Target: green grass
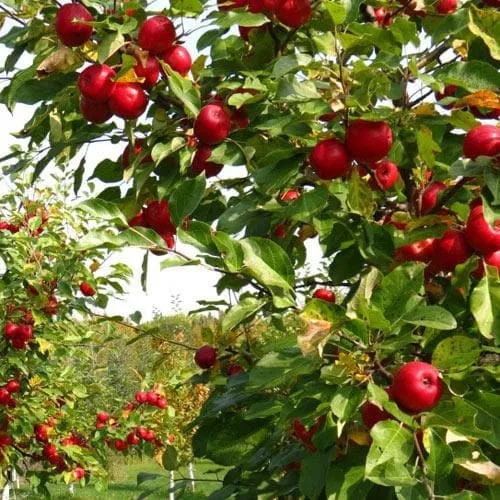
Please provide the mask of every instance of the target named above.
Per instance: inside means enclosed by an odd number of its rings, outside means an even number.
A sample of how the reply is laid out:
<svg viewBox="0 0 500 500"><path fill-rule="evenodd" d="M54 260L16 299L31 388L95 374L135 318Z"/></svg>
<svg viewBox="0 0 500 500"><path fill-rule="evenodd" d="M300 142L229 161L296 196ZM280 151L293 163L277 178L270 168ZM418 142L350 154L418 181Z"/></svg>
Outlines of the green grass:
<svg viewBox="0 0 500 500"><path fill-rule="evenodd" d="M67 486L61 485L48 486L54 500L66 500L70 499L79 500L129 500L136 499L147 490L152 492L146 499L155 500L168 498L168 472L161 468L157 463L150 459L145 459L141 461L136 459L128 462L117 462L112 465L110 473L111 477L108 490L103 492L96 491L91 483L83 488L75 484L75 494L71 497ZM197 500L206 499L209 494L221 486L220 482L210 481L223 478L224 470L214 474L209 471L220 470L219 466L207 461L196 461L195 466L195 478L203 480L195 483L195 493L191 492L188 485L184 491L180 489L176 491L176 499L187 500ZM41 498L25 489L16 491L16 499L37 500ZM137 476L140 473L160 474L159 478L137 485ZM175 477L178 481L187 476L187 468L182 468L176 473Z"/></svg>

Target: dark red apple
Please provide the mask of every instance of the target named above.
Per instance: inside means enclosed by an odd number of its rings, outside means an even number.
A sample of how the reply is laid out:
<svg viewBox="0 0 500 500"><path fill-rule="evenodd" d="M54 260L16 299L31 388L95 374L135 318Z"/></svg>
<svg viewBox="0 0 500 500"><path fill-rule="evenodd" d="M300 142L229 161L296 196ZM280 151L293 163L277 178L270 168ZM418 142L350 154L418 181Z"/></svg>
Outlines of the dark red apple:
<svg viewBox="0 0 500 500"><path fill-rule="evenodd" d="M436 7L436 11L440 13L441 14L447 15L456 12L457 8L457 0L438 0L438 1L435 6Z"/></svg>
<svg viewBox="0 0 500 500"><path fill-rule="evenodd" d="M218 175L222 169L224 165L213 162L207 161L211 154L212 150L209 146L201 145L197 148L196 153L195 153L191 164L191 168L196 176L205 171L205 177L212 177Z"/></svg>
<svg viewBox="0 0 500 500"><path fill-rule="evenodd" d="M384 7L379 7L374 9L374 14L376 23L380 26L388 26L392 24L393 23L393 19L394 18L390 17L391 11L387 11Z"/></svg>
<svg viewBox="0 0 500 500"><path fill-rule="evenodd" d="M439 372L435 367L428 363L417 361L412 361L404 365L395 373L391 390L392 398L400 405L407 410L420 412L431 409L437 405L442 395L443 389L443 384Z"/></svg>
<svg viewBox="0 0 500 500"><path fill-rule="evenodd" d="M349 172L351 162L348 151L342 142L335 138L331 138L319 142L312 150L309 156L309 160L312 168L320 179L329 180L341 177Z"/></svg>
<svg viewBox="0 0 500 500"><path fill-rule="evenodd" d="M250 122L250 118L246 109L243 105L240 109L235 109L231 112L231 116L230 116L232 124L235 129L242 129L247 128Z"/></svg>
<svg viewBox="0 0 500 500"><path fill-rule="evenodd" d="M376 181L376 185L384 190L390 189L397 181L399 177L399 171L398 166L389 160L385 159L371 166L374 170L374 174Z"/></svg>
<svg viewBox="0 0 500 500"><path fill-rule="evenodd" d="M110 414L106 412L102 411L102 412L97 413L96 417L98 422L106 423L110 418Z"/></svg>
<svg viewBox="0 0 500 500"><path fill-rule="evenodd" d="M85 282L81 282L79 286L80 290L84 296L92 296L96 294L96 291L89 283Z"/></svg>
<svg viewBox="0 0 500 500"><path fill-rule="evenodd" d="M144 61L139 58L136 58L138 62L134 67L134 71L137 77L145 78L141 84L143 88L147 90L151 90L158 81L160 76L161 68L160 64L156 57L149 55Z"/></svg>
<svg viewBox="0 0 500 500"><path fill-rule="evenodd" d="M78 85L80 92L85 98L98 103L107 102L112 93L115 85L113 79L116 75L115 71L107 65L93 64L82 71L78 79Z"/></svg>
<svg viewBox="0 0 500 500"><path fill-rule="evenodd" d="M435 95L437 101L441 101L443 99L447 97L450 97L454 95L458 89L459 88L455 85L446 85L444 88L443 92L437 92ZM453 108L453 104L449 104L445 105L439 104L441 105L447 109L449 109Z"/></svg>
<svg viewBox="0 0 500 500"><path fill-rule="evenodd" d="M466 261L472 254L472 250L468 244L464 235L461 231L453 229L448 229L441 238L436 238L433 243L432 258L430 268L434 271L453 271L457 265Z"/></svg>
<svg viewBox="0 0 500 500"><path fill-rule="evenodd" d="M190 54L184 46L178 45L173 45L164 53L163 57L163 61L168 64L169 64L172 69L177 72L183 76L186 76L189 72L191 68L192 64L192 60Z"/></svg>
<svg viewBox="0 0 500 500"><path fill-rule="evenodd" d="M429 184L422 194L421 203L421 214L425 215L431 211L436 205L440 192L446 190L447 188L446 184L436 181Z"/></svg>
<svg viewBox="0 0 500 500"><path fill-rule="evenodd" d="M159 397L156 403L156 406L160 409L164 409L168 407L168 401L167 399L163 397Z"/></svg>
<svg viewBox="0 0 500 500"><path fill-rule="evenodd" d="M167 200L157 200L149 203L144 210L144 217L149 227L150 227L159 233L163 233L166 231L172 233L176 233L175 227L171 221L169 208Z"/></svg>
<svg viewBox="0 0 500 500"><path fill-rule="evenodd" d="M10 394L19 392L21 385L19 381L12 379L7 382L6 388L7 390Z"/></svg>
<svg viewBox="0 0 500 500"><path fill-rule="evenodd" d="M233 376L246 371L245 370L245 369L239 365L237 364L232 364L234 365L230 365L227 371L228 376Z"/></svg>
<svg viewBox="0 0 500 500"><path fill-rule="evenodd" d="M135 395L135 399L138 403L142 404L147 402L147 394L146 392L138 391Z"/></svg>
<svg viewBox="0 0 500 500"><path fill-rule="evenodd" d="M72 479L75 481L77 481L83 478L86 474L85 468L78 466L71 471Z"/></svg>
<svg viewBox="0 0 500 500"><path fill-rule="evenodd" d="M202 107L194 123L194 134L202 143L210 145L218 144L226 139L231 129L231 121L230 116L224 107L224 106L216 104L209 104Z"/></svg>
<svg viewBox="0 0 500 500"><path fill-rule="evenodd" d="M144 439L145 436L147 435L148 431L146 428L142 427L139 427L136 429L136 433L139 438Z"/></svg>
<svg viewBox="0 0 500 500"><path fill-rule="evenodd" d="M159 396L155 391L151 391L147 393L147 403L153 406L156 406L157 402L158 402Z"/></svg>
<svg viewBox="0 0 500 500"><path fill-rule="evenodd" d="M329 302L334 303L335 303L336 300L336 296L334 292L330 290L323 288L318 288L313 294L313 298L315 298Z"/></svg>
<svg viewBox="0 0 500 500"><path fill-rule="evenodd" d="M153 430L147 429L145 433L143 434L142 439L145 441L149 442L154 441L155 437L155 434Z"/></svg>
<svg viewBox="0 0 500 500"><path fill-rule="evenodd" d="M174 26L170 19L162 15L157 15L148 19L141 25L138 36L139 45L140 45L142 49L146 50L152 55L159 55L165 52L174 42L176 36Z"/></svg>
<svg viewBox="0 0 500 500"><path fill-rule="evenodd" d="M310 0L285 0L279 8L275 12L276 18L283 24L291 28L299 28L307 22L311 15L311 4Z"/></svg>
<svg viewBox="0 0 500 500"><path fill-rule="evenodd" d="M276 236L281 239L285 239L287 235L286 226L287 225L282 224L278 224L274 229L274 231L273 231Z"/></svg>
<svg viewBox="0 0 500 500"><path fill-rule="evenodd" d="M122 165L125 170L130 166L130 153L131 149L129 143L124 150L122 156ZM140 138L136 138L134 142L134 158L141 154L142 148L144 144L144 140ZM151 155L147 155L141 160L140 165L150 163L153 161ZM133 225L131 223L129 221L129 225Z"/></svg>
<svg viewBox="0 0 500 500"><path fill-rule="evenodd" d="M487 265L495 267L500 271L500 250L497 250L497 251L484 255L484 259Z"/></svg>
<svg viewBox="0 0 500 500"><path fill-rule="evenodd" d="M143 114L147 107L148 99L146 94L140 84L136 83L127 83L117 82L109 100L109 105L112 112L116 115L126 120L136 119Z"/></svg>
<svg viewBox="0 0 500 500"><path fill-rule="evenodd" d="M125 451L128 447L128 443L125 441L121 439L115 439L113 443L115 450L120 451Z"/></svg>
<svg viewBox="0 0 500 500"><path fill-rule="evenodd" d="M486 156L493 157L500 154L500 128L493 125L479 125L468 132L464 139L463 148L464 156L473 160L480 156Z"/></svg>
<svg viewBox="0 0 500 500"><path fill-rule="evenodd" d="M140 440L139 436L134 432L133 431L128 434L126 439L128 444L131 445L135 445L139 444Z"/></svg>
<svg viewBox="0 0 500 500"><path fill-rule="evenodd" d="M105 122L113 116L113 112L112 112L108 102L101 103L97 103L87 99L82 96L80 99L80 111L85 119L91 123L100 124Z"/></svg>
<svg viewBox="0 0 500 500"><path fill-rule="evenodd" d="M408 245L403 246L397 249L395 253L395 256L398 261L406 262L406 261L429 262L432 260L433 252L433 248L434 238L429 238L427 239L418 241Z"/></svg>
<svg viewBox="0 0 500 500"><path fill-rule="evenodd" d="M500 250L500 219L497 219L494 226L491 226L484 217L483 205L478 205L473 207L469 215L465 231L465 236L469 245L477 251L483 254L488 254Z"/></svg>
<svg viewBox="0 0 500 500"><path fill-rule="evenodd" d="M205 345L197 350L194 358L195 362L200 368L205 369L210 368L215 365L217 358L217 351L213 346Z"/></svg>
<svg viewBox="0 0 500 500"><path fill-rule="evenodd" d="M40 442L47 442L48 440L48 435L50 428L47 424L37 424L34 429L35 435L36 440Z"/></svg>
<svg viewBox="0 0 500 500"><path fill-rule="evenodd" d="M383 159L389 152L392 146L393 139L391 127L385 122L379 121L370 121L359 119L351 123L347 128L345 144L352 158L361 162L374 163Z"/></svg>
<svg viewBox="0 0 500 500"><path fill-rule="evenodd" d="M372 402L368 401L362 405L361 410L361 414L364 425L370 430L377 422L388 420L393 418L392 415L385 410L380 408Z"/></svg>
<svg viewBox="0 0 500 500"><path fill-rule="evenodd" d="M89 11L82 5L78 3L69 3L60 7L57 12L55 24L57 36L65 46L73 47L82 45L91 38L93 29L92 26L77 21L89 22L93 22L93 17Z"/></svg>

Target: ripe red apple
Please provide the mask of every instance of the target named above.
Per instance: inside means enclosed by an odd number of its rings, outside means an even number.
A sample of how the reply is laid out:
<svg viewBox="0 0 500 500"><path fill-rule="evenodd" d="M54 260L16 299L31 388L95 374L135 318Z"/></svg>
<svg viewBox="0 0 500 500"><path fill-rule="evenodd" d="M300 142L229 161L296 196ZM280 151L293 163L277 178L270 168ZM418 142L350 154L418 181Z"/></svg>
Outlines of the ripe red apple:
<svg viewBox="0 0 500 500"><path fill-rule="evenodd" d="M140 443L140 439L135 432L134 433L133 431L128 434L126 439L128 444L131 445L136 445Z"/></svg>
<svg viewBox="0 0 500 500"><path fill-rule="evenodd" d="M40 442L47 442L48 440L48 435L50 428L51 427L46 424L37 424L34 429L36 440Z"/></svg>
<svg viewBox="0 0 500 500"><path fill-rule="evenodd" d="M97 413L96 417L98 422L106 423L110 418L110 414L104 411L102 412Z"/></svg>
<svg viewBox="0 0 500 500"><path fill-rule="evenodd" d="M425 215L431 211L436 205L440 192L446 190L447 188L446 184L436 181L429 184L422 194L421 203L421 214Z"/></svg>
<svg viewBox="0 0 500 500"><path fill-rule="evenodd" d="M189 72L191 68L192 64L192 60L190 55L186 48L180 45L173 45L167 49L163 56L163 61L168 64L169 64L172 69L177 72L183 76L186 76Z"/></svg>
<svg viewBox="0 0 500 500"><path fill-rule="evenodd" d="M213 347L208 345L204 345L204 346L200 348L196 351L194 359L196 364L202 369L206 369L210 368L215 365L217 358L217 350Z"/></svg>
<svg viewBox="0 0 500 500"><path fill-rule="evenodd" d="M5 434L0 434L0 449L6 446L9 446L13 444L13 441L11 437Z"/></svg>
<svg viewBox="0 0 500 500"><path fill-rule="evenodd" d="M457 8L457 0L439 0L436 4L436 11L440 13L440 14L444 14L447 15L456 12Z"/></svg>
<svg viewBox="0 0 500 500"><path fill-rule="evenodd" d="M91 38L93 29L92 26L77 21L89 22L93 22L93 17L89 11L82 5L78 3L69 3L60 7L56 15L55 27L57 35L61 42L66 46L73 47L82 45Z"/></svg>
<svg viewBox="0 0 500 500"><path fill-rule="evenodd" d="M234 109L231 113L230 117L234 129L242 129L247 128L250 122L250 118L246 109L243 105L240 109Z"/></svg>
<svg viewBox="0 0 500 500"><path fill-rule="evenodd" d="M131 149L129 143L124 150L122 154L122 165L125 170L130 166L130 153ZM134 142L134 158L141 154L142 148L144 144L144 140L140 138L136 138ZM151 155L147 155L141 160L140 165L145 164L153 162ZM131 223L129 221L129 225L133 225Z"/></svg>
<svg viewBox="0 0 500 500"><path fill-rule="evenodd" d="M464 139L463 148L464 156L473 160L480 156L486 156L493 157L500 154L500 128L493 125L479 125L468 132Z"/></svg>
<svg viewBox="0 0 500 500"><path fill-rule="evenodd" d="M435 95L436 101L440 101L446 97L450 97L454 95L458 89L459 88L455 85L446 85L444 88L443 92L437 92ZM439 104L445 108L449 109L453 108L453 104L449 104L445 105Z"/></svg>
<svg viewBox="0 0 500 500"><path fill-rule="evenodd" d="M9 402L11 398L11 396L9 392L6 388L1 388L0 391L0 405L8 405Z"/></svg>
<svg viewBox="0 0 500 500"><path fill-rule="evenodd" d="M115 439L113 443L115 450L120 451L125 451L128 447L128 443L125 441L121 439Z"/></svg>
<svg viewBox="0 0 500 500"><path fill-rule="evenodd" d="M319 142L312 150L309 156L309 160L312 168L320 179L329 180L341 177L347 174L351 166L351 162L348 151L342 142L335 138L331 138Z"/></svg>
<svg viewBox="0 0 500 500"><path fill-rule="evenodd" d="M234 364L230 366L229 367L227 371L228 376L231 376L236 375L240 373L245 372L245 369L239 365L238 364Z"/></svg>
<svg viewBox="0 0 500 500"><path fill-rule="evenodd" d="M127 83L117 82L109 100L109 105L112 112L116 115L126 120L136 119L143 114L147 107L148 99L141 85L137 83Z"/></svg>
<svg viewBox="0 0 500 500"><path fill-rule="evenodd" d="M404 365L395 373L391 390L392 398L400 405L407 410L416 411L422 411L429 410L437 405L442 395L443 389L443 384L438 370L428 363L417 361L412 361Z"/></svg>
<svg viewBox="0 0 500 500"><path fill-rule="evenodd" d="M135 400L139 403L146 403L147 401L147 394L146 392L138 391L135 395Z"/></svg>
<svg viewBox="0 0 500 500"><path fill-rule="evenodd" d="M291 28L298 28L305 24L309 20L311 13L311 4L310 0L285 0L279 8L275 12L276 18L283 24Z"/></svg>
<svg viewBox="0 0 500 500"><path fill-rule="evenodd" d="M230 117L223 105L215 104L208 104L202 107L194 123L194 135L203 143L210 145L218 144L226 139L231 129L231 122Z"/></svg>
<svg viewBox="0 0 500 500"><path fill-rule="evenodd" d="M374 14L376 23L381 26L388 26L392 24L393 22L393 18L389 17L391 13L391 11L387 11L384 7L379 7L374 9Z"/></svg>
<svg viewBox="0 0 500 500"><path fill-rule="evenodd" d="M329 302L334 303L335 303L336 300L336 296L334 292L330 290L323 288L318 288L313 294L313 298L315 298Z"/></svg>
<svg viewBox="0 0 500 500"><path fill-rule="evenodd" d="M475 117L482 119L498 119L500 116L500 109L493 109L481 107L471 106L469 106L468 109Z"/></svg>
<svg viewBox="0 0 500 500"><path fill-rule="evenodd" d="M147 393L147 403L153 406L156 406L159 396L155 391L150 391L148 392Z"/></svg>
<svg viewBox="0 0 500 500"><path fill-rule="evenodd" d="M143 434L142 439L145 441L149 442L154 441L155 437L155 432L149 429Z"/></svg>
<svg viewBox="0 0 500 500"><path fill-rule="evenodd" d="M500 219L497 219L493 227L488 223L484 217L484 212L482 204L474 206L469 215L465 231L465 236L469 245L477 251L483 254L488 254L500 250Z"/></svg>
<svg viewBox="0 0 500 500"><path fill-rule="evenodd" d="M115 86L113 79L116 75L115 71L110 67L105 64L93 64L84 70L83 70L78 79L78 85L80 92L85 98L98 103L106 102L111 95Z"/></svg>
<svg viewBox="0 0 500 500"><path fill-rule="evenodd" d="M165 52L173 43L175 39L175 29L173 24L167 16L157 15L148 19L141 25L138 36L139 45L140 45L142 49L147 50L152 55L159 55Z"/></svg>
<svg viewBox="0 0 500 500"><path fill-rule="evenodd" d="M45 314L49 315L53 315L57 314L58 310L58 305L57 298L53 295L51 295L48 301L44 307L42 308Z"/></svg>
<svg viewBox="0 0 500 500"><path fill-rule="evenodd" d="M286 191L283 195L281 195L280 199L284 201L289 201L299 199L301 195L300 191L297 189L291 189Z"/></svg>
<svg viewBox="0 0 500 500"><path fill-rule="evenodd" d="M204 145L200 145L197 149L195 153L191 164L191 168L196 176L204 171L207 178L215 176L219 174L224 165L213 162L207 161L210 156L212 152L212 148Z"/></svg>
<svg viewBox="0 0 500 500"><path fill-rule="evenodd" d="M361 410L361 414L364 425L369 429L370 429L377 423L381 421L392 419L392 415L385 410L380 408L372 402L368 401L362 405Z"/></svg>
<svg viewBox="0 0 500 500"><path fill-rule="evenodd" d="M92 296L96 294L96 291L89 283L85 282L81 282L79 286L80 290L84 296Z"/></svg>
<svg viewBox="0 0 500 500"><path fill-rule="evenodd" d="M71 471L72 477L73 480L75 481L79 480L85 476L87 474L86 473L85 469L79 466L80 467L77 467Z"/></svg>
<svg viewBox="0 0 500 500"><path fill-rule="evenodd" d="M486 264L490 266L495 267L500 271L500 250L497 250L497 251L487 254L484 257Z"/></svg>
<svg viewBox="0 0 500 500"><path fill-rule="evenodd" d="M144 436L146 436L148 432L149 431L145 428L143 427L139 427L136 429L136 433L139 438L144 439Z"/></svg>
<svg viewBox="0 0 500 500"><path fill-rule="evenodd" d="M151 90L158 81L160 76L161 68L160 64L156 57L149 55L144 62L138 58L136 58L138 62L134 67L134 71L137 77L145 78L141 84L143 88L147 90Z"/></svg>
<svg viewBox="0 0 500 500"><path fill-rule="evenodd" d="M466 261L472 254L472 250L468 244L464 235L460 230L448 229L441 238L436 238L433 243L432 256L430 267L433 271L453 271L457 265Z"/></svg>
<svg viewBox="0 0 500 500"><path fill-rule="evenodd" d="M281 239L285 239L287 235L286 226L285 224L279 224L274 228L273 232L277 237Z"/></svg>
<svg viewBox="0 0 500 500"><path fill-rule="evenodd" d="M350 155L356 160L361 162L374 163L384 158L389 152L392 146L393 139L391 127L385 122L379 121L369 121L358 119L351 123L347 129L345 143Z"/></svg>
<svg viewBox="0 0 500 500"><path fill-rule="evenodd" d="M392 162L387 159L385 159L373 165L372 165L376 182L377 187L380 187L384 190L390 189L397 181L399 177L399 173L398 166Z"/></svg>
<svg viewBox="0 0 500 500"><path fill-rule="evenodd" d="M80 99L80 111L83 117L88 121L92 123L99 124L103 123L113 116L113 113L110 108L108 102L102 103L96 103L92 101L87 99L82 96Z"/></svg>
<svg viewBox="0 0 500 500"><path fill-rule="evenodd" d="M156 403L156 406L160 409L166 409L168 406L168 401L167 399L163 397L159 397Z"/></svg>
<svg viewBox="0 0 500 500"><path fill-rule="evenodd" d="M175 234L176 230L175 226L171 222L170 214L167 200L157 200L149 203L144 210L144 218L148 225L150 227L159 233L163 233L167 232Z"/></svg>
<svg viewBox="0 0 500 500"><path fill-rule="evenodd" d="M12 379L7 382L6 387L7 391L11 394L19 392L21 385L19 381Z"/></svg>
<svg viewBox="0 0 500 500"><path fill-rule="evenodd" d="M433 248L434 238L430 238L418 241L411 244L406 245L399 248L395 251L395 258L399 261L405 262L408 261L425 262L429 262L432 260L433 252Z"/></svg>

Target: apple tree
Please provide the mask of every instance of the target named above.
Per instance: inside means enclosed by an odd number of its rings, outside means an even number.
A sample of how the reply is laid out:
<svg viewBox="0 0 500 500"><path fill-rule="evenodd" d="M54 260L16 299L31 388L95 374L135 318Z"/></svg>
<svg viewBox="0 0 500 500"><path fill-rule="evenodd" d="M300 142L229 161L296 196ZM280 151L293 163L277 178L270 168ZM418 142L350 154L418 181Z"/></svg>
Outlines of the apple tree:
<svg viewBox="0 0 500 500"><path fill-rule="evenodd" d="M74 172L75 190L96 180L106 184L84 206L102 221L75 248L86 251L102 246L113 250L129 245L146 248L145 269L151 254L163 257L162 266L202 265L218 272L220 301L202 306L224 311L221 329L196 352L195 361L202 371L193 381L212 382L213 391L195 423L194 453L231 468L214 498L272 496L319 498L466 498L499 496L498 347L500 328L500 217L499 40L499 1L411 0L399 2L328 0L218 0L217 5L197 0L162 2L63 2L14 0L0 3L9 28L0 40L11 51L4 65L7 81L0 98L12 113L18 103L34 105L33 116L18 134L30 144L4 158L5 174L15 178L34 165L34 179L56 168ZM85 147L100 142L101 163L86 165ZM252 337L252 328L264 321L275 334ZM24 70L15 67L23 54L31 54L31 62ZM311 259L322 260L325 270L312 270ZM197 254L181 252L178 242L192 246ZM123 145L119 158L106 143ZM298 336L288 326L300 320Z"/></svg>

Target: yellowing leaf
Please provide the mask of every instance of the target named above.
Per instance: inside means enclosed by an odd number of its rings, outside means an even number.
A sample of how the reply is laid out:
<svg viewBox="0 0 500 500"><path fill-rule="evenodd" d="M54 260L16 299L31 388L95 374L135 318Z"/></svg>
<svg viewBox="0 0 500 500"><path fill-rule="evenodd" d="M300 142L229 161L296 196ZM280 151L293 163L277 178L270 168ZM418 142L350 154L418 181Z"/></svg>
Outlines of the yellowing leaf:
<svg viewBox="0 0 500 500"><path fill-rule="evenodd" d="M145 78L143 77L138 77L135 72L133 68L130 68L129 70L122 75L117 79L117 82L122 83L140 83L144 82Z"/></svg>
<svg viewBox="0 0 500 500"><path fill-rule="evenodd" d="M485 460L477 461L471 460L460 462L460 468L467 470L466 476L470 479L482 484L500 484L500 467L491 461Z"/></svg>
<svg viewBox="0 0 500 500"><path fill-rule="evenodd" d="M477 106L481 107L490 108L500 109L500 96L494 92L489 90L482 90L468 95L456 101L455 104L458 107L473 106Z"/></svg>
<svg viewBox="0 0 500 500"><path fill-rule="evenodd" d="M100 263L96 260L94 260L90 266L90 270L93 272L95 272L99 269L100 265Z"/></svg>
<svg viewBox="0 0 500 500"><path fill-rule="evenodd" d="M452 46L455 51L458 54L464 59L466 59L468 55L468 52L467 43L463 40L456 39L452 41Z"/></svg>
<svg viewBox="0 0 500 500"><path fill-rule="evenodd" d="M358 445L363 446L369 446L371 443L371 438L369 432L365 430L352 430L348 432L348 439Z"/></svg>
<svg viewBox="0 0 500 500"><path fill-rule="evenodd" d="M307 323L307 328L305 332L297 337L298 344L304 355L312 354L317 351L321 357L323 350L331 330L331 323L323 320L318 320L304 319Z"/></svg>
<svg viewBox="0 0 500 500"><path fill-rule="evenodd" d="M436 115L436 112L435 107L433 103L423 103L418 106L412 110L415 115L420 116L431 116Z"/></svg>
<svg viewBox="0 0 500 500"><path fill-rule="evenodd" d="M38 77L43 77L59 71L63 71L73 65L78 59L76 53L68 47L61 47L51 54L38 65L37 70Z"/></svg>
<svg viewBox="0 0 500 500"><path fill-rule="evenodd" d="M37 341L39 345L40 351L44 353L48 353L52 348L53 344L50 342L42 338L37 338Z"/></svg>
<svg viewBox="0 0 500 500"><path fill-rule="evenodd" d="M37 375L35 375L29 379L29 384L31 388L35 387L41 383L41 378Z"/></svg>
<svg viewBox="0 0 500 500"><path fill-rule="evenodd" d="M87 59L91 59L93 61L97 61L98 57L97 46L91 41L87 41L84 45L80 47L81 52L84 54Z"/></svg>

